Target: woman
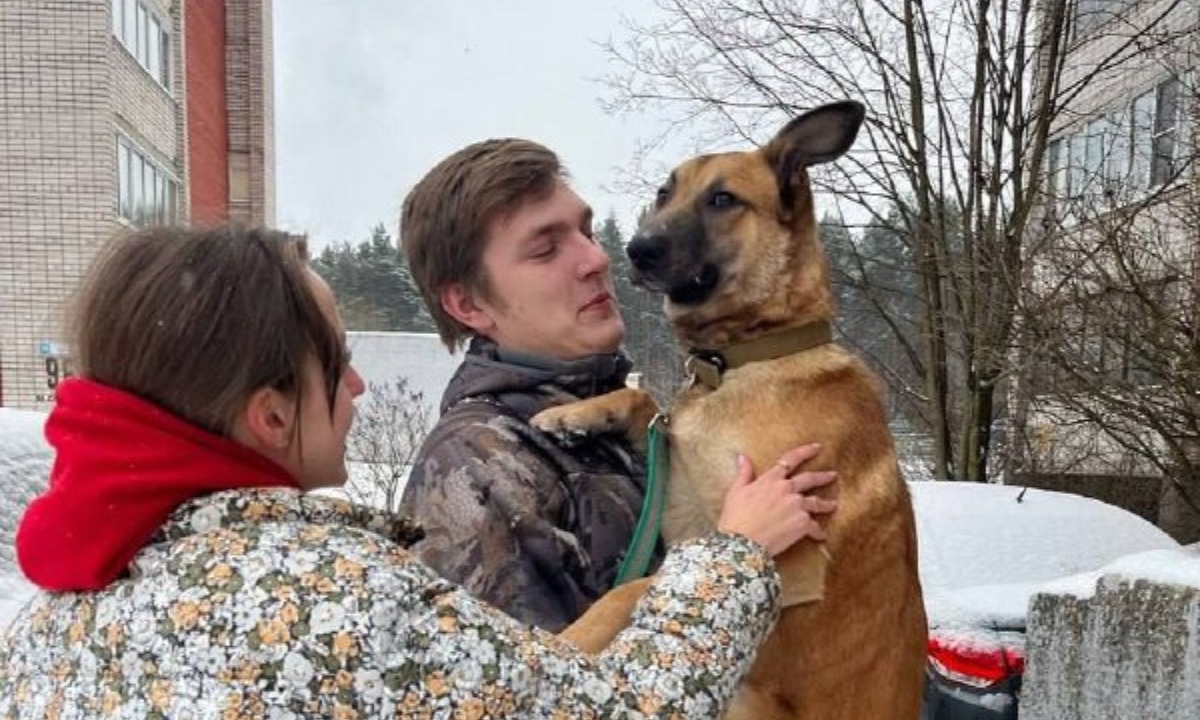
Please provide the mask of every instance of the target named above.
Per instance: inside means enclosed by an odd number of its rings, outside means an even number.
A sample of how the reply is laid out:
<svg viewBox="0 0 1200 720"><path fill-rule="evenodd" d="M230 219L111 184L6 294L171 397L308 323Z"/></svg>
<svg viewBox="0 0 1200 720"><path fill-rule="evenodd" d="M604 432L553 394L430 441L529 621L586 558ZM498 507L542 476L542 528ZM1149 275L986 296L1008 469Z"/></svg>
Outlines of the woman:
<svg viewBox="0 0 1200 720"><path fill-rule="evenodd" d="M769 558L802 537L822 537L810 513L829 513L833 506L800 493L830 479L819 472L787 477L813 450L795 449L754 482L744 460L713 536L674 549L630 625L606 652L593 658L484 606L419 564L403 548L420 533L401 520L302 492L345 482L345 440L363 381L351 365L332 293L306 265L302 247L276 231L223 228L205 231L154 229L115 239L93 267L77 302L74 349L82 377L62 383L45 431L57 454L49 489L29 506L17 534L17 552L24 573L44 590L13 623L0 646L0 717L339 718L404 717L616 717L635 711L651 716L716 717L777 615L778 579Z"/></svg>

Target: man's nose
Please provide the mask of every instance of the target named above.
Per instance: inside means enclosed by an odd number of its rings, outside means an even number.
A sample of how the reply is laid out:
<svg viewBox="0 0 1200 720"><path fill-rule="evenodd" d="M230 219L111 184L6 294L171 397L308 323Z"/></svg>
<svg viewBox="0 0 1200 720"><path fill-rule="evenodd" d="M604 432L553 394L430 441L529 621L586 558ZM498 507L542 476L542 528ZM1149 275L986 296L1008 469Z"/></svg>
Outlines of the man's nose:
<svg viewBox="0 0 1200 720"><path fill-rule="evenodd" d="M599 272L605 272L609 269L611 262L609 257L606 251L599 241L584 237L588 240L584 252L584 259L581 265L584 274L588 275Z"/></svg>

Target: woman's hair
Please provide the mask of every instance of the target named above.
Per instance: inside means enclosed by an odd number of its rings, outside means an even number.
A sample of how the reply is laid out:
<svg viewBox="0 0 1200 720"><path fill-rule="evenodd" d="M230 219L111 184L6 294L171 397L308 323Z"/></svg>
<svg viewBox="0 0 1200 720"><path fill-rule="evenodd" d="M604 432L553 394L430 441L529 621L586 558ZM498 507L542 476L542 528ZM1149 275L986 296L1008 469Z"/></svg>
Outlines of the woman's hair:
<svg viewBox="0 0 1200 720"><path fill-rule="evenodd" d="M400 226L400 241L411 272L444 344L453 352L474 332L447 313L441 305L440 293L447 286L458 282L487 299L491 286L481 264L490 224L496 219L516 212L524 203L549 197L566 174L556 154L539 144L524 139L504 138L474 143L447 157L427 173L410 191L403 204Z"/></svg>
<svg viewBox="0 0 1200 720"><path fill-rule="evenodd" d="M330 407L346 362L339 332L323 314L310 286L304 240L279 231L223 226L208 229L154 228L116 236L101 252L84 280L72 316L72 349L81 375L145 398L195 424L222 435L229 436L235 419L254 390L269 386L300 397L304 366L314 356L322 368Z"/></svg>

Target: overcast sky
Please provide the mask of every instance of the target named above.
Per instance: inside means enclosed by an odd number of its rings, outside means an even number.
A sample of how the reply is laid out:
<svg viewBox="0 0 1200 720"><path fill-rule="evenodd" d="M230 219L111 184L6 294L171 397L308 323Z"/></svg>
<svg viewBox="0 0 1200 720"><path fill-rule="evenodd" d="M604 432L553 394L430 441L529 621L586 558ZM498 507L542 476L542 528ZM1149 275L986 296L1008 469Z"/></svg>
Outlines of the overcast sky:
<svg viewBox="0 0 1200 720"><path fill-rule="evenodd" d="M649 0L604 0L581 2L562 0L352 0L283 0L274 3L277 184L277 223L283 228L307 233L317 246L336 240L362 241L376 223L383 222L394 237L403 195L437 161L466 144L489 137L520 136L542 142L561 155L579 191L601 217L614 210L626 232L644 198L610 191L620 176L618 168L628 166L638 141L656 132L651 118L605 115L598 101L607 91L597 80L612 68L599 41L623 38L622 13L643 20L654 10Z"/></svg>

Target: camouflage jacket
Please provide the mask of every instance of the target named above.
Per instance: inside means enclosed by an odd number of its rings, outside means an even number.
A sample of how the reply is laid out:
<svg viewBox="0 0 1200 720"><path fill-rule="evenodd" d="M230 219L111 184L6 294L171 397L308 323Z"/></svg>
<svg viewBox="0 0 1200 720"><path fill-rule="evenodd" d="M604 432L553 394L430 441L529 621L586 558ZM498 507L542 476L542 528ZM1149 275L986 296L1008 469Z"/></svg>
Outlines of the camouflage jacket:
<svg viewBox="0 0 1200 720"><path fill-rule="evenodd" d="M504 358L492 342L476 338L442 399L442 415L417 456L400 508L420 521L427 538L415 547L422 560L447 577L516 618L554 632L571 622L611 587L641 511L645 479L644 458L617 437L591 437L567 443L534 429L527 420L544 408L622 388L630 363L623 354L603 355L563 364L528 358Z"/></svg>
<svg viewBox="0 0 1200 720"><path fill-rule="evenodd" d="M758 646L778 614L779 578L762 548L739 536L715 535L676 547L628 626L603 653L589 658L552 635L527 627L486 606L420 564L403 547L410 529L389 516L288 489L224 491L184 503L134 559L129 575L98 592L37 594L0 638L0 719L218 720L352 718L518 718L717 717L750 666Z"/></svg>

